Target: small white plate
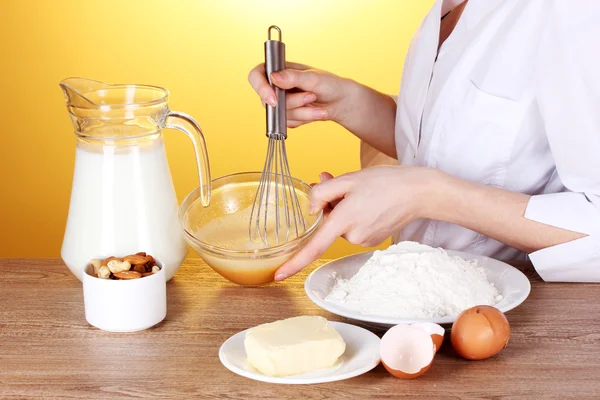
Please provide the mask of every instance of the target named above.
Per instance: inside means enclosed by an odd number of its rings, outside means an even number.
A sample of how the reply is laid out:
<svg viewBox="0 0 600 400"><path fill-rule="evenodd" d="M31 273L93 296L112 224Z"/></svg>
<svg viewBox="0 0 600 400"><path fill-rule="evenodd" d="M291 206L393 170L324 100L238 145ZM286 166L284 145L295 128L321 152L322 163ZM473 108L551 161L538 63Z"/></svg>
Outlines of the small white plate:
<svg viewBox="0 0 600 400"><path fill-rule="evenodd" d="M450 324L454 322L457 316L451 316L429 319L402 318L363 314L326 301L325 299L338 278L350 279L368 260L374 252L366 252L338 259L323 265L311 273L305 281L305 290L309 298L320 307L332 313L358 322L363 325L380 329L389 328L395 325L418 322L433 322L439 324ZM488 280L494 284L504 298L494 306L502 312L506 312L516 307L525 301L531 290L529 279L519 270L503 262L487 257L474 255L462 252L447 250L448 255L457 256L467 260L477 260L479 266L485 270Z"/></svg>
<svg viewBox="0 0 600 400"><path fill-rule="evenodd" d="M346 350L334 367L297 375L282 377L272 377L261 374L248 363L244 346L245 331L239 332L224 342L219 351L219 357L224 367L237 374L255 380L272 383L287 384L312 384L338 381L354 377L367 372L376 367L380 361L380 355L379 350L380 338L372 332L360 327L344 323L329 321L342 337L346 344Z"/></svg>

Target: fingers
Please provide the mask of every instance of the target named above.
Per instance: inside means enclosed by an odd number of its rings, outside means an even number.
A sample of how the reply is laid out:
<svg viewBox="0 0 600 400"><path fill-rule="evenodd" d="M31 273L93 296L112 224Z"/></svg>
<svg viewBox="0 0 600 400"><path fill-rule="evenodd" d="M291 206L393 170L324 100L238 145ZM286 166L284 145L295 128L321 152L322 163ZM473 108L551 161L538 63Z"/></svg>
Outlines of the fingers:
<svg viewBox="0 0 600 400"><path fill-rule="evenodd" d="M280 281L285 279L295 274L311 263L318 259L334 242L340 236L344 233L347 228L347 222L343 222L349 219L343 216L344 211L340 208L335 208L331 213L323 225L315 234L312 240L292 258L276 271L275 280Z"/></svg>
<svg viewBox="0 0 600 400"><path fill-rule="evenodd" d="M319 174L319 176L321 183L327 180L333 179L334 178L333 175L327 172L323 172ZM316 181L312 183L310 183L310 186L313 187L317 185Z"/></svg>
<svg viewBox="0 0 600 400"><path fill-rule="evenodd" d="M330 204L333 206L337 204L350 190L354 182L346 176L336 178L331 178L314 187L311 191L310 196L310 204L309 213L315 214L319 211L325 209Z"/></svg>
<svg viewBox="0 0 600 400"><path fill-rule="evenodd" d="M253 68L250 72L248 76L248 81L259 96L263 102L275 107L277 105L275 92L267 80L265 74L264 64L260 64Z"/></svg>
<svg viewBox="0 0 600 400"><path fill-rule="evenodd" d="M327 216L328 212L329 212L338 205L340 200L335 200L331 202L330 202L328 206L323 210L324 212L324 216ZM321 182L325 182L326 181L334 178L333 175L328 172L323 172L320 174L320 178Z"/></svg>
<svg viewBox="0 0 600 400"><path fill-rule="evenodd" d="M327 111L320 108L308 106L303 106L303 107L292 109L288 109L287 116L289 120L308 122L320 120L326 120L328 115Z"/></svg>
<svg viewBox="0 0 600 400"><path fill-rule="evenodd" d="M287 89L298 88L307 92L313 92L319 82L319 77L314 71L308 70L285 69L277 72L271 73L271 80L274 84L283 89Z"/></svg>
<svg viewBox="0 0 600 400"><path fill-rule="evenodd" d="M300 93L287 94L286 99L286 106L287 110L295 109L301 107L302 107L315 101L317 97L315 94L306 92L298 92ZM288 116L290 112L288 111Z"/></svg>
<svg viewBox="0 0 600 400"><path fill-rule="evenodd" d="M287 126L291 128L296 128L300 126L304 125L310 122L311 121L303 121L289 120L288 118L287 122Z"/></svg>
<svg viewBox="0 0 600 400"><path fill-rule="evenodd" d="M265 75L264 64L261 63L251 70L248 76L248 81L259 96L264 104L268 104L272 106L276 106L276 96L275 92L269 83ZM315 101L317 97L312 93L305 91L301 91L297 93L289 93L287 97L287 104L286 106L288 110L304 106ZM297 70L281 71L280 73L283 77L281 82L287 83L299 81L304 82L309 81L305 78L297 79L296 74L301 74L303 70ZM309 67L299 64L290 63L293 65L306 69ZM289 89L297 87L292 83L292 87L282 87L284 89ZM272 82L281 87L275 80ZM288 77L293 77L291 81ZM303 122L300 118L298 121ZM294 120L294 118L289 119Z"/></svg>
<svg viewBox="0 0 600 400"><path fill-rule="evenodd" d="M307 65L288 61L287 63L286 61L286 68L291 69L299 70L303 70L312 69L311 67Z"/></svg>
<svg viewBox="0 0 600 400"><path fill-rule="evenodd" d="M323 182L334 178L332 174L328 172L323 172L319 175L321 182Z"/></svg>

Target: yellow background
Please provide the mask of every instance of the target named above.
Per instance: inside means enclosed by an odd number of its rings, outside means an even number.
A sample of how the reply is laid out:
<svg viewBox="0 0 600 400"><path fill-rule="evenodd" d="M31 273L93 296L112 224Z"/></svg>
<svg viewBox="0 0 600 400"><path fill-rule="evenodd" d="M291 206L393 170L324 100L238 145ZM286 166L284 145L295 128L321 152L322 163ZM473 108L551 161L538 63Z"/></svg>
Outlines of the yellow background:
<svg viewBox="0 0 600 400"><path fill-rule="evenodd" d="M170 109L191 114L199 121L206 135L213 177L241 171L261 170L266 148L264 110L247 81L248 70L263 59L263 44L268 26L275 23L282 28L288 61L301 62L352 78L384 92L397 94L408 43L434 0L188 0L138 0L82 0L38 1L2 1L0 16L0 74L2 126L0 134L0 174L2 185L0 200L0 257L58 257L68 210L74 159L75 139L58 82L70 76L81 76L112 83L143 83L164 86L171 91ZM289 133L288 148L292 174L307 182L314 182L322 170L337 175L359 168L359 141L338 125L326 122L298 128ZM192 146L186 136L176 131L165 131L165 138L171 171L179 201L198 184ZM339 239L325 256L334 257L365 250Z"/></svg>

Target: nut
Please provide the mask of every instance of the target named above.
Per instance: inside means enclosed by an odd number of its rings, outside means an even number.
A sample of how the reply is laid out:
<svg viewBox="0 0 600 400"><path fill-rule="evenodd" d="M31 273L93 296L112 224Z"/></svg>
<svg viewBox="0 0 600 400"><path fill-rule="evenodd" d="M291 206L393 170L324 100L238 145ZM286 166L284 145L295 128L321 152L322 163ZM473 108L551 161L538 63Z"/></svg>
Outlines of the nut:
<svg viewBox="0 0 600 400"><path fill-rule="evenodd" d="M110 261L115 260L122 261L122 259L112 256L111 256L102 261L101 265L103 266L107 266Z"/></svg>
<svg viewBox="0 0 600 400"><path fill-rule="evenodd" d="M100 260L96 259L92 259L90 262L90 263L93 267L95 275L96 273L97 275L98 271L102 265Z"/></svg>
<svg viewBox="0 0 600 400"><path fill-rule="evenodd" d="M101 266L99 269L97 274L98 278L107 279L109 278L111 273L108 267L106 266Z"/></svg>
<svg viewBox="0 0 600 400"><path fill-rule="evenodd" d="M137 272L141 274L145 273L146 271L145 265L141 264L138 264L133 266L132 270Z"/></svg>
<svg viewBox="0 0 600 400"><path fill-rule="evenodd" d="M135 255L129 255L123 258L127 261L132 265L141 265L145 264L150 261L151 257L134 254Z"/></svg>
<svg viewBox="0 0 600 400"><path fill-rule="evenodd" d="M120 271L122 272L118 272L114 273L114 276L119 279L126 279L124 280L141 278L142 275L138 272L134 271Z"/></svg>
<svg viewBox="0 0 600 400"><path fill-rule="evenodd" d="M93 274L91 270L89 273L92 276L104 279L118 280L123 279L135 279L150 275L161 270L161 267L157 266L153 257L145 252L139 252L137 253L128 255L122 258L111 256L103 260L94 259L90 260L90 265L93 266Z"/></svg>
<svg viewBox="0 0 600 400"><path fill-rule="evenodd" d="M109 270L114 274L119 272L128 271L131 267L131 266L130 262L125 260L121 261L117 260L118 259L114 259L110 261L109 261L107 265Z"/></svg>

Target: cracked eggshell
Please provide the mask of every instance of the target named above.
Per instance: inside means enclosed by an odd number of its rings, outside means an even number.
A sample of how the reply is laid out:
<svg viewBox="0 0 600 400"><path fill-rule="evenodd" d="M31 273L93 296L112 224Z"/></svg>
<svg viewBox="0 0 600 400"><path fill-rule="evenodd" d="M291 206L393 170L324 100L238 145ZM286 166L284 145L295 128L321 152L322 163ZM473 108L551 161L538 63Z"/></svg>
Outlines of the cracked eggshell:
<svg viewBox="0 0 600 400"><path fill-rule="evenodd" d="M444 339L445 329L441 326L437 324L429 322L422 322L418 323L414 323L410 326L418 327L424 330L429 333L434 343L436 348L436 352L439 351Z"/></svg>
<svg viewBox="0 0 600 400"><path fill-rule="evenodd" d="M462 312L453 323L451 333L451 339L452 345L456 352L464 358L471 360L482 360L492 357L506 347L510 337L510 327L508 321L503 313L494 307L482 305L473 307Z"/></svg>
<svg viewBox="0 0 600 400"><path fill-rule="evenodd" d="M426 372L430 367L433 361L436 351L436 347L430 334L422 328L408 325L396 325L386 332L381 339L380 348L380 354L382 363L388 372L397 378L406 379L416 378Z"/></svg>

